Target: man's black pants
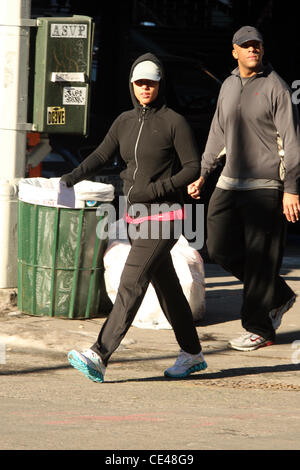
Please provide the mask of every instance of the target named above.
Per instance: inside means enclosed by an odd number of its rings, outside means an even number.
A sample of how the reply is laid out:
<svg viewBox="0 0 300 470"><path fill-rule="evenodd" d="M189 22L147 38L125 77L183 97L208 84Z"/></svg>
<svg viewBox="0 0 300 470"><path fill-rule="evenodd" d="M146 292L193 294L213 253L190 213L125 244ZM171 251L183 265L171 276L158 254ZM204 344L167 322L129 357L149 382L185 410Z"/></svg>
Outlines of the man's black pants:
<svg viewBox="0 0 300 470"><path fill-rule="evenodd" d="M224 190L216 188L210 200L208 211L207 230L207 246L210 257L228 271L244 283L243 302L241 312L242 326L248 331L262 336L266 339L274 339L275 335L269 315L270 310L281 306L291 298L293 292L279 274L284 250L286 230L286 223L282 207L282 191L270 189L263 189L240 191Z"/></svg>
<svg viewBox="0 0 300 470"><path fill-rule="evenodd" d="M174 221L166 222L154 222L160 225L159 238L141 238L131 239L131 248L122 273L118 291L113 308L103 326L101 330L97 341L91 348L99 354L106 366L111 355L117 348L131 325L144 297L150 281L155 290L162 309L173 329L179 346L186 352L196 354L200 352L201 348L196 329L194 325L192 313L188 302L184 294L172 262L170 251L178 240L174 235ZM150 230L151 222L143 222ZM166 231L162 230L167 224L170 228ZM166 239L161 235L170 234Z"/></svg>

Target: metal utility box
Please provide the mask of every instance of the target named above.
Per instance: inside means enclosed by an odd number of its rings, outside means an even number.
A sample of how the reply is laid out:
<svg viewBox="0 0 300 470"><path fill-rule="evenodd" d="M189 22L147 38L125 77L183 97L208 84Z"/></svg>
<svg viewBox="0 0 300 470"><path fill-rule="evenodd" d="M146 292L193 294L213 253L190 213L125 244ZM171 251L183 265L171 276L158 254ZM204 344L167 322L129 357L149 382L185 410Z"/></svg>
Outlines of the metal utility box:
<svg viewBox="0 0 300 470"><path fill-rule="evenodd" d="M35 58L33 104L33 122L37 132L87 135L88 130L89 104L94 25L90 17L74 15L76 16L66 18L42 17L37 19L37 28L35 44Z"/></svg>

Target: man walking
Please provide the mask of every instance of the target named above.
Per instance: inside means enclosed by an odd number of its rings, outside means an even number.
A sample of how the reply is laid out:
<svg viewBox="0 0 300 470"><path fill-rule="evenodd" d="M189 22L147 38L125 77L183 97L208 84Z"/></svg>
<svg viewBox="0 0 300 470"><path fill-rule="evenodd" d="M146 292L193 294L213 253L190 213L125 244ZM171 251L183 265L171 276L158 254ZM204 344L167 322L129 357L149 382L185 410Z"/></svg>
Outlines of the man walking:
<svg viewBox="0 0 300 470"><path fill-rule="evenodd" d="M290 88L270 66L262 63L264 51L262 35L255 27L243 26L233 36L233 56L239 65L223 83L202 160L200 178L188 187L189 195L199 199L200 190L208 176L218 164L218 157L225 146L226 162L209 204L207 220L207 249L212 259L243 282L244 288L241 313L242 325L246 332L228 343L233 349L248 351L273 344L275 340L275 332L281 323L282 315L295 303L296 295L279 275L285 243L286 221L296 222L299 218L300 205L296 179L300 177L300 125L296 107L292 102ZM279 143L283 146L284 158L279 155Z"/></svg>

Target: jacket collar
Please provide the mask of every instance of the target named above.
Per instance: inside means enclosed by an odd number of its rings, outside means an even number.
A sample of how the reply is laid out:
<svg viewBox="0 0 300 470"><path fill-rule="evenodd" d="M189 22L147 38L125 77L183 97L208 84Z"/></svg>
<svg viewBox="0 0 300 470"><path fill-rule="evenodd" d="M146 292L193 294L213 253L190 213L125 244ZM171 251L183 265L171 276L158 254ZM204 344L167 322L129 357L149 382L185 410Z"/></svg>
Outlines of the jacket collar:
<svg viewBox="0 0 300 470"><path fill-rule="evenodd" d="M166 105L163 105L159 103L154 102L144 107L142 105L138 104L135 106L135 109L138 115L139 119L143 117L144 119L148 119L160 110L166 107Z"/></svg>
<svg viewBox="0 0 300 470"><path fill-rule="evenodd" d="M269 75L269 73L273 71L273 66L272 68L271 64L265 64L267 65L263 65L262 69L254 76L253 77L261 76L265 76ZM240 72L239 67L237 67L230 73L233 75L240 77Z"/></svg>

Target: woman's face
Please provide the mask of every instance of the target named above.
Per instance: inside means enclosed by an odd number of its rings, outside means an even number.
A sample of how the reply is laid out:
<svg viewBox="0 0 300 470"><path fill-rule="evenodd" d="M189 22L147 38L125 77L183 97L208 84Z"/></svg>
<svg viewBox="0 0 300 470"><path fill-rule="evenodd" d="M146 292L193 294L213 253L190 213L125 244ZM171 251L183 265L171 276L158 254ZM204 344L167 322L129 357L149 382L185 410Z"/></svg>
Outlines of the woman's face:
<svg viewBox="0 0 300 470"><path fill-rule="evenodd" d="M140 104L143 106L146 106L152 102L157 98L159 89L159 82L146 79L143 79L133 82L133 88L135 96Z"/></svg>

